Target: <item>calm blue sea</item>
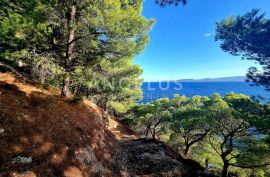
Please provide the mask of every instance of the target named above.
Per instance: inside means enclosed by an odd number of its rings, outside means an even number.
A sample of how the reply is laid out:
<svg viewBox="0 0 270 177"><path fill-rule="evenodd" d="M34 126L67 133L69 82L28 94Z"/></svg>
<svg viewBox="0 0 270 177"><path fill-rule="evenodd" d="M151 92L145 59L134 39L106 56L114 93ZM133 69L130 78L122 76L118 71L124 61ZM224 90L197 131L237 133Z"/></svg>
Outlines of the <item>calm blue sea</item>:
<svg viewBox="0 0 270 177"><path fill-rule="evenodd" d="M157 99L166 97L168 98L172 98L174 94L184 95L188 97L192 97L196 95L206 96L210 96L214 93L218 93L223 96L229 92L242 93L246 95L253 96L266 99L264 100L261 99L262 102L266 102L270 100L270 91L265 91L263 87L257 86L252 86L248 83L244 82L184 82L180 83L172 82L145 82L142 86L143 93L144 97L140 103L145 103L157 100Z"/></svg>

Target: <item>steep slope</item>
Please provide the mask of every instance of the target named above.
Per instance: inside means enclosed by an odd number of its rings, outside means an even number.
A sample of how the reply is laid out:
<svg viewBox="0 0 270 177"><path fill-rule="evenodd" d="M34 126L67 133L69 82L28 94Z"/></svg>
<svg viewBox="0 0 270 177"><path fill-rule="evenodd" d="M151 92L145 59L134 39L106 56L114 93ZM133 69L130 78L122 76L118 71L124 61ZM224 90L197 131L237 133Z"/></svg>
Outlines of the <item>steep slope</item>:
<svg viewBox="0 0 270 177"><path fill-rule="evenodd" d="M48 177L52 176L79 177L102 176L108 177L113 176L196 176L200 167L197 163L183 159L172 151L162 143L157 141L151 141L142 139L116 119L108 116L98 107L89 101L85 101L82 103L76 103L70 98L64 99L58 96L60 91L54 89L46 90L32 84L26 84L16 79L13 74L5 70L5 73L0 72L0 176L25 177Z"/></svg>

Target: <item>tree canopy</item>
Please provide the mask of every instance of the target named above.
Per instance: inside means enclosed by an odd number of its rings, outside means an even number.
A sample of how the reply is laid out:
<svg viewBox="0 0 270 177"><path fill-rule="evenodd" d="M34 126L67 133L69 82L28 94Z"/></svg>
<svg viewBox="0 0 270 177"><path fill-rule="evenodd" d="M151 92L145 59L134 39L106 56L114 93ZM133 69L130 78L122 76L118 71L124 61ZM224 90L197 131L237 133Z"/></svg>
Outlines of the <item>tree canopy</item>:
<svg viewBox="0 0 270 177"><path fill-rule="evenodd" d="M2 2L0 12L1 16L0 29L0 55L1 61L8 63L16 67L20 67L30 78L45 84L53 84L62 89L62 95L67 96L71 93L79 97L84 96L94 100L106 109L109 108L114 108L121 112L125 111L138 100L142 97L140 88L142 81L138 78L142 72L139 66L131 64L134 57L142 52L149 40L148 33L155 21L149 20L142 16L142 1L117 0L99 1L85 0L63 1L54 0L46 1L42 0L24 1L15 1L7 0Z"/></svg>
<svg viewBox="0 0 270 177"><path fill-rule="evenodd" d="M186 4L187 2L187 0L155 0L156 3L161 6L172 5Z"/></svg>
<svg viewBox="0 0 270 177"><path fill-rule="evenodd" d="M268 90L270 90L270 27L270 20L265 18L265 14L260 14L259 10L255 9L250 12L242 16L230 17L217 23L216 36L216 40L221 41L221 47L224 51L229 53L233 55L237 55L241 56L245 59L252 60L256 62L261 66L261 70L255 67L251 67L248 72L247 76L249 81L251 81L256 84L262 85Z"/></svg>
<svg viewBox="0 0 270 177"><path fill-rule="evenodd" d="M223 97L218 94L214 94L210 97L196 96L189 98L182 96L176 95L171 99L164 98L144 105L139 105L134 107L132 113L129 118L131 122L132 127L144 137L160 139L182 154L187 158L192 158L198 161L208 169L220 169L220 174L225 177L232 173L231 168L242 169L242 174L247 169L263 169L270 164L269 130L265 123L270 120L267 111L269 106L258 102L243 94L229 93ZM155 136L149 136L153 132ZM270 173L266 169L265 173ZM256 170L252 171L256 174Z"/></svg>

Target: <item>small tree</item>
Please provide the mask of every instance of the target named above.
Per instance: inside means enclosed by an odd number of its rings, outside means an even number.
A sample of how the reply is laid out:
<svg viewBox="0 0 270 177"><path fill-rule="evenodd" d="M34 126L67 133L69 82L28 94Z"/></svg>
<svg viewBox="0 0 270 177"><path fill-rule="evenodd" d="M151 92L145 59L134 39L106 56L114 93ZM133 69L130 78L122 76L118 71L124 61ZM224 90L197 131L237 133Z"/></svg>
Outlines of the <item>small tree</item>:
<svg viewBox="0 0 270 177"><path fill-rule="evenodd" d="M159 135L166 130L166 127L168 127L170 123L172 116L171 114L167 109L169 105L169 99L164 99L156 100L155 102L140 106L134 111L135 113L135 117L137 117L136 122L136 129L140 132L147 138L150 136L154 139L158 138L158 134Z"/></svg>
<svg viewBox="0 0 270 177"><path fill-rule="evenodd" d="M203 111L199 110L187 110L189 111L180 112L175 115L175 120L173 124L172 125L172 129L174 133L171 136L170 142L177 141L179 135L184 141L183 142L184 146L183 153L187 158L190 149L192 146L201 141L207 136L210 131L209 124L208 126L207 118L203 115ZM177 146L181 146L178 141Z"/></svg>
<svg viewBox="0 0 270 177"><path fill-rule="evenodd" d="M177 111L173 114L173 122L171 126L172 132L170 140L170 143L175 146L180 147L185 146L182 150L184 155L187 157L191 147L204 139L210 131L208 120L205 113L204 108L205 103L209 98L205 97L195 96L190 99L182 99L186 97L180 97L176 95L172 101L173 105L178 107Z"/></svg>
<svg viewBox="0 0 270 177"><path fill-rule="evenodd" d="M254 168L269 165L269 159L267 160L266 154L268 154L270 149L261 140L257 139L248 131L250 127L249 126L248 122L236 116L239 115L237 111L232 108L218 95L214 95L211 100L208 109L208 116L212 118L211 123L212 129L211 133L209 137L209 141L212 147L215 151L221 158L223 162L223 168L221 174L222 177L228 177L228 170L230 166L234 166L244 168ZM245 160L246 154L248 154L253 157L253 161ZM260 156L258 152L261 152ZM260 158L255 158L259 156Z"/></svg>

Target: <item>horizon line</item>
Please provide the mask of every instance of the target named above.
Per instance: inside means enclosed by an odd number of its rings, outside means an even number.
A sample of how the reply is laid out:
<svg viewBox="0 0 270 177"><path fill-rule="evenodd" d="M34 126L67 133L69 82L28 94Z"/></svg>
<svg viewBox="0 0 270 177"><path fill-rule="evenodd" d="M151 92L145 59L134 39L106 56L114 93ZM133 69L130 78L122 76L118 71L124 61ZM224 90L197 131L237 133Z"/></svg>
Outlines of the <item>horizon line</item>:
<svg viewBox="0 0 270 177"><path fill-rule="evenodd" d="M246 79L248 77L244 76L226 76L224 77L216 77L210 78L212 77L206 78L201 78L193 79L195 78L181 79L159 79L151 80L150 78L150 80L142 78L143 79L145 80L142 82L155 82L170 81L195 81L206 80L219 79L234 78L238 77L242 77ZM243 81L239 81L241 82L245 81L244 79ZM238 80L237 82L239 82Z"/></svg>

